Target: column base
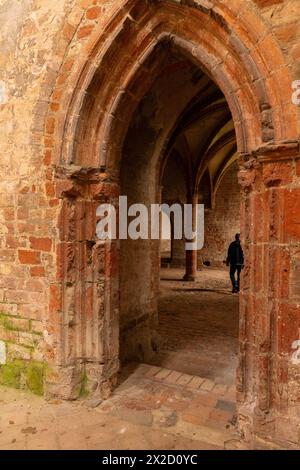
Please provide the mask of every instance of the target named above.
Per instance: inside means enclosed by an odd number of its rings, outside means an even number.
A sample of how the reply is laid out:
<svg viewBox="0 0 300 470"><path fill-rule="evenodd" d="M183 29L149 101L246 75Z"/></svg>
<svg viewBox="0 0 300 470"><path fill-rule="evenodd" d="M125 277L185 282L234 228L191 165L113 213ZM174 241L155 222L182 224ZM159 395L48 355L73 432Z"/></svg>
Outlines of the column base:
<svg viewBox="0 0 300 470"><path fill-rule="evenodd" d="M195 282L196 278L195 276L191 275L185 274L183 278L183 281L188 282Z"/></svg>

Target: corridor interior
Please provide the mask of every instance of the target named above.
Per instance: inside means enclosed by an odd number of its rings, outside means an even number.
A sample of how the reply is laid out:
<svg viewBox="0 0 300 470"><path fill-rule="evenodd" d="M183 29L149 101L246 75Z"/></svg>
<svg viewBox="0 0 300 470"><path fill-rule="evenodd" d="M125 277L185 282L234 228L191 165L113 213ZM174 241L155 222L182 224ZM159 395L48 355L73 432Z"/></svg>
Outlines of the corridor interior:
<svg viewBox="0 0 300 470"><path fill-rule="evenodd" d="M207 441L222 448L235 421L236 397L236 373L238 349L239 295L232 294L228 271L225 263L228 246L240 229L240 190L238 182L237 146L234 125L229 107L222 92L209 76L173 46L163 45L156 49L149 65L150 69L160 59L155 79L136 109L124 142L120 175L121 194L128 196L128 205L143 202L147 206L154 202L169 205L178 204L182 207L190 203L204 205L204 247L191 257L185 249L185 235L178 239L174 235L174 220L170 214L162 214L162 240L120 240L120 363L119 384L112 399L105 405L118 415L143 420L147 416L152 425L158 425L174 434L186 435L195 440Z"/></svg>
<svg viewBox="0 0 300 470"><path fill-rule="evenodd" d="M199 271L195 282L191 283L182 281L184 270L179 268L161 269L161 284L159 304L159 332L162 342L161 350L156 361L157 365L194 376L199 376L226 385L230 386L235 384L238 347L238 295L231 294L231 285L227 271L220 269L204 267L203 271Z"/></svg>
<svg viewBox="0 0 300 470"><path fill-rule="evenodd" d="M233 294L228 269L225 264L228 247L239 231L240 193L237 174L238 169L235 157L236 150L234 136L231 132L229 141L221 134L233 124L224 123L225 130L218 130L219 136L214 138L217 143L202 170L203 176L197 190L197 200L205 206L204 246L197 254L194 281L184 280L190 266L187 262L184 239L174 240L171 217L162 214L162 236L160 249L161 263L158 303L157 334L159 347L151 360L132 361L121 369L120 382L115 395L106 406L115 415L138 421L147 419L152 428L156 427L177 441L174 446L203 449L241 448L240 436L236 434L236 370L238 363L239 294ZM190 149L189 140L185 138L181 153L170 150L162 179L162 202L184 204L188 199L187 190L189 184L186 178L194 157ZM209 126L206 122L208 111L202 110L191 124L196 130L189 135L197 136L198 146L194 143L194 155L201 154L199 146L203 145L203 128ZM204 107L213 107L211 125L216 126L218 119L214 105L208 102ZM221 101L223 107L228 111L226 101ZM189 125L184 132L188 136ZM174 139L174 146L178 145L178 140ZM183 436L190 440L184 442ZM164 437L160 443L163 447ZM178 138L182 141L182 133Z"/></svg>
<svg viewBox="0 0 300 470"><path fill-rule="evenodd" d="M212 81L208 81L199 95L197 101L187 110L170 146L162 177L162 202L169 205L178 204L182 206L190 201L192 193L197 203L204 205L204 245L196 254L193 260L194 265L191 270L188 251L186 253L184 237L178 240L174 235L174 218L168 213L163 212L161 236L161 265L158 325L161 342L161 348L155 363L166 368L201 377L231 386L235 384L238 351L239 301L238 295L233 295L226 260L229 245L240 230L240 191L238 181L238 170L235 133L231 115L223 95ZM185 282L188 278L193 282Z"/></svg>

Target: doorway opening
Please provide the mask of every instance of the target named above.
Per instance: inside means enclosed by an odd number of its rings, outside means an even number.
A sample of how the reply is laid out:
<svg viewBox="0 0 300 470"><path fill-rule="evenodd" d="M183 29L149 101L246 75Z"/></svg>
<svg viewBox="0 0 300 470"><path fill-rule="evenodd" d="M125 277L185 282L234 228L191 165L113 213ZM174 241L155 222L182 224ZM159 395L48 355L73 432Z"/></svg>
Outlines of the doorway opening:
<svg viewBox="0 0 300 470"><path fill-rule="evenodd" d="M239 228L239 188L237 180L237 150L234 126L229 108L224 95L211 79L173 45L169 43L161 43L149 59L148 67L156 70L151 85L139 103L128 130L123 148L120 175L120 194L128 196L128 205L142 203L148 207L155 203L178 204L182 206L192 201L205 205L205 243L203 249L190 257L186 251L184 237L179 240L174 238L174 218L163 212L161 218L161 240L142 239L136 240L121 240L120 249L120 359L122 365L134 361L155 365L162 368L234 387L238 350L238 296L231 296L229 276L224 265L227 247ZM183 280L184 274L190 278L191 261L195 272L192 283Z"/></svg>
<svg viewBox="0 0 300 470"><path fill-rule="evenodd" d="M162 339L162 343L160 353L156 363L170 369L174 369L190 375L204 377L215 382L234 387L236 378L236 369L238 364L239 296L232 293L232 288L226 261L228 246L233 241L235 234L240 232L239 219L240 193L237 178L237 165L235 161L228 168L217 188L214 202L212 207L205 206L205 239L203 248L197 253L197 268L194 282L185 282L184 277L186 269L185 251L179 259L173 251L170 263L166 265L162 254L159 311L159 333ZM184 241L176 241L182 245L184 251ZM178 246L173 242L172 247Z"/></svg>

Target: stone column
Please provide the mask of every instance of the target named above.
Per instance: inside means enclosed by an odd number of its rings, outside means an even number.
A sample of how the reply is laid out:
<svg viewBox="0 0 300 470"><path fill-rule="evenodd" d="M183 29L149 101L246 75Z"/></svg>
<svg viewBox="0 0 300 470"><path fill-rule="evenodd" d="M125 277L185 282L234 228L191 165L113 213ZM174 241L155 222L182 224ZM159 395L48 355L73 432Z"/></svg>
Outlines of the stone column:
<svg viewBox="0 0 300 470"><path fill-rule="evenodd" d="M244 156L239 177L243 192L242 201L241 233L245 254L245 269L243 276L240 304L240 347L237 390L238 394L238 420L240 429L253 448L299 448L300 384L300 287L299 277L300 255L300 159L298 143L265 147L250 155Z"/></svg>
<svg viewBox="0 0 300 470"><path fill-rule="evenodd" d="M185 264L186 255L185 250L185 243L184 239L175 239L172 235L171 246L171 267L176 268L182 268Z"/></svg>
<svg viewBox="0 0 300 470"><path fill-rule="evenodd" d="M119 307L118 242L114 240L101 241L96 238L97 219L96 214L99 203L111 203L116 207L118 203L119 187L117 182L112 182L96 169L82 169L70 174L72 168L57 168L56 190L61 202L61 213L59 223L59 239L57 245L57 266L56 283L51 286L50 310L47 328L55 333L54 347L55 365L50 364L47 386L47 395L55 395L67 399L74 399L80 396L95 395L107 398L114 385L119 366L119 324L118 311Z"/></svg>
<svg viewBox="0 0 300 470"><path fill-rule="evenodd" d="M183 280L192 282L196 280L197 274L198 253L197 250L186 250L186 271ZM188 204L192 204L192 223L193 231L195 231L197 226L197 210L198 198L198 194L192 196L187 198Z"/></svg>

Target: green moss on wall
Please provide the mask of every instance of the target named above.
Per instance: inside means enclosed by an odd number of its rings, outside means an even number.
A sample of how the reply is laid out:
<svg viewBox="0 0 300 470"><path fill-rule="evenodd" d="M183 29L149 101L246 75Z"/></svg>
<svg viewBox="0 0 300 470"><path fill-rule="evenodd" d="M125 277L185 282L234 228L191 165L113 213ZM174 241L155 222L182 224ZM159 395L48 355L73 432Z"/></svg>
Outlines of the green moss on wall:
<svg viewBox="0 0 300 470"><path fill-rule="evenodd" d="M37 395L43 396L44 392L44 382L46 367L44 363L32 362L31 361L28 365L26 373L26 383L29 390Z"/></svg>
<svg viewBox="0 0 300 470"><path fill-rule="evenodd" d="M13 387L18 389L25 388L38 395L44 395L44 382L47 368L45 363L34 361L25 361L11 358L6 364L0 366L0 384L7 386ZM0 326L9 331L23 331L17 328L16 327L8 315L0 312ZM40 335L35 335L33 331L32 336L32 346L24 345L21 346L32 352L38 346L40 339ZM9 344L8 340L5 344Z"/></svg>
<svg viewBox="0 0 300 470"><path fill-rule="evenodd" d="M84 369L81 379L81 385L79 395L80 398L85 398L87 397L89 393L87 389L87 386L88 378L85 370Z"/></svg>
<svg viewBox="0 0 300 470"><path fill-rule="evenodd" d="M25 369L25 365L24 361L19 360L15 360L13 361L8 363L0 367L0 383L7 386L13 387L19 389L21 386L21 381L22 373L24 373Z"/></svg>
<svg viewBox="0 0 300 470"><path fill-rule="evenodd" d="M27 362L20 360L15 360L7 363L7 364L0 366L0 383L3 385L19 389L22 388L26 388L30 390L34 394L42 396L44 393L44 383L47 367L45 363L37 362L35 361Z"/></svg>
<svg viewBox="0 0 300 470"><path fill-rule="evenodd" d="M8 316L1 313L0 316L0 326L1 326L7 330L10 331L17 331L17 330L14 326L12 321L10 320Z"/></svg>

